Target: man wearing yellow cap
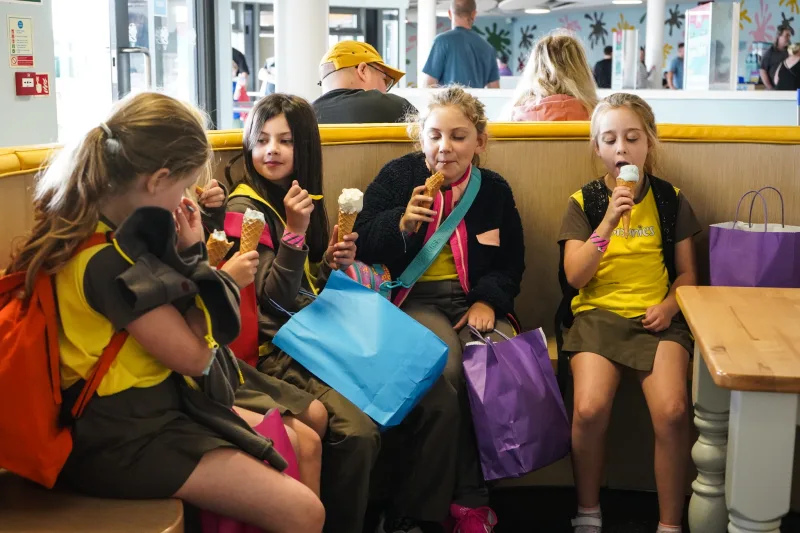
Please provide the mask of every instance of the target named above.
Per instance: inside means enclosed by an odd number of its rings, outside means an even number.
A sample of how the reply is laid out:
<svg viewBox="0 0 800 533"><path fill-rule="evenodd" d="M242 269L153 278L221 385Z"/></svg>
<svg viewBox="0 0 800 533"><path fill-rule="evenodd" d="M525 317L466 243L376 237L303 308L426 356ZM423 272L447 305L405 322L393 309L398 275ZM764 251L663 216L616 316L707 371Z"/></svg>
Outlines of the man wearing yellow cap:
<svg viewBox="0 0 800 533"><path fill-rule="evenodd" d="M403 77L405 73L388 66L374 47L366 43L354 41L340 41L331 47L320 62L320 84L323 89L323 95L314 102L313 106L320 124L390 123L405 122L406 114L417 111L408 101L399 96L387 93Z"/></svg>

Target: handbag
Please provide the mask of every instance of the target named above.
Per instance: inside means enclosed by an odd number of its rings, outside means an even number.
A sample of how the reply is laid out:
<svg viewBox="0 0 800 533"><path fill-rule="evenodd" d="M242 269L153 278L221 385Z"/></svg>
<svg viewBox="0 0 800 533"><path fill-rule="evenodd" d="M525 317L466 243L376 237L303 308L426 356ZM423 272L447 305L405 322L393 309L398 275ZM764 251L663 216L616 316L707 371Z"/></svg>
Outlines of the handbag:
<svg viewBox="0 0 800 533"><path fill-rule="evenodd" d="M571 432L569 420L549 358L545 337L541 328L523 333L511 338L495 330L504 340L496 343L488 337L484 338L474 327L468 326L477 340L466 345L463 354L463 365L483 475L487 481L501 478L518 477L558 461L569 453L571 442Z"/></svg>

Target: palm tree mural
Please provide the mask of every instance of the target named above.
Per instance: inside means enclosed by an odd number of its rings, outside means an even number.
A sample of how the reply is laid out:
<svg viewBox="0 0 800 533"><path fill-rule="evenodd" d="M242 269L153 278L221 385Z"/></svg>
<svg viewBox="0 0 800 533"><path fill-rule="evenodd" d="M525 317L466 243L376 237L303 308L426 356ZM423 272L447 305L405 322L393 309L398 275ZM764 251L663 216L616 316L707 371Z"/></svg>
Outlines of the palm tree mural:
<svg viewBox="0 0 800 533"><path fill-rule="evenodd" d="M483 31L478 26L473 27L474 31L485 38L493 47L498 52L508 55L511 53L510 46L511 44L510 31L506 29L498 29L496 21L491 28L485 27Z"/></svg>
<svg viewBox="0 0 800 533"><path fill-rule="evenodd" d="M755 29L748 32L755 42L770 42L774 39L773 32L776 30L775 26L770 24L772 17L772 15L769 11L768 7L763 0L760 0L760 12L755 14Z"/></svg>
<svg viewBox="0 0 800 533"><path fill-rule="evenodd" d="M680 13L680 7L676 4L674 9L669 9L669 17L665 21L665 25L669 26L669 36L673 36L673 30L676 28L680 30L685 20L685 14Z"/></svg>
<svg viewBox="0 0 800 533"><path fill-rule="evenodd" d="M780 0L778 5L782 6L786 5L790 9L790 13L800 14L800 6L798 6L798 0Z"/></svg>
<svg viewBox="0 0 800 533"><path fill-rule="evenodd" d="M604 13L600 13L594 12L593 15L585 14L585 18L590 21L590 25L591 31L589 35L590 47L593 49L602 42L602 46L606 46L606 39L608 36L608 31L606 28L606 24L603 20Z"/></svg>
<svg viewBox="0 0 800 533"><path fill-rule="evenodd" d="M628 22L624 17L623 13L620 13L618 22L616 26L612 31L619 31L632 30L636 28Z"/></svg>
<svg viewBox="0 0 800 533"><path fill-rule="evenodd" d="M745 0L740 0L740 20L739 22L740 30L744 30L744 22L752 23L752 20L749 15L748 11L745 7Z"/></svg>
<svg viewBox="0 0 800 533"><path fill-rule="evenodd" d="M534 33L537 28L537 25L529 25L520 28L520 34L521 32L520 40L518 44L519 54L517 59L518 63L517 71L520 72L524 70L527 61L534 42Z"/></svg>
<svg viewBox="0 0 800 533"><path fill-rule="evenodd" d="M791 35L793 36L795 35L795 31L791 24L794 20L794 17L788 18L787 20L786 14L782 12L781 15L782 19L781 23L777 26L777 35L780 35L784 30L789 30Z"/></svg>

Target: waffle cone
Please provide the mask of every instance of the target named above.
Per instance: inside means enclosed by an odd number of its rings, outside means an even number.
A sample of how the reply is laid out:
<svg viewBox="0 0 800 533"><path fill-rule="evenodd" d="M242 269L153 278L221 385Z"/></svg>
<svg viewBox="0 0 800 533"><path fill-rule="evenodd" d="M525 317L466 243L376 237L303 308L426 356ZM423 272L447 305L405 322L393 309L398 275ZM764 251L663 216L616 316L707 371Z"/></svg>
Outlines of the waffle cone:
<svg viewBox="0 0 800 533"><path fill-rule="evenodd" d="M621 217L623 228L625 238L628 238L629 234L631 217L631 212L627 211ZM633 191L638 183L634 182L631 182L618 178L617 177L616 184L619 187L626 187Z"/></svg>
<svg viewBox="0 0 800 533"><path fill-rule="evenodd" d="M426 188L424 195L428 196L429 198L434 199L439 192L444 181L444 177L441 172L437 172L427 179L425 184ZM417 232L421 229L422 222L418 222L415 228L415 232Z"/></svg>
<svg viewBox="0 0 800 533"><path fill-rule="evenodd" d="M344 236L352 233L353 229L358 213L345 213L339 210L338 215L338 242L344 242Z"/></svg>
<svg viewBox="0 0 800 533"><path fill-rule="evenodd" d="M248 220L243 222L241 231L240 252L243 254L257 249L258 242L265 227L265 223L258 220Z"/></svg>
<svg viewBox="0 0 800 533"><path fill-rule="evenodd" d="M208 261L211 266L216 267L227 254L233 245L232 242L218 240L218 239L209 238L207 242Z"/></svg>

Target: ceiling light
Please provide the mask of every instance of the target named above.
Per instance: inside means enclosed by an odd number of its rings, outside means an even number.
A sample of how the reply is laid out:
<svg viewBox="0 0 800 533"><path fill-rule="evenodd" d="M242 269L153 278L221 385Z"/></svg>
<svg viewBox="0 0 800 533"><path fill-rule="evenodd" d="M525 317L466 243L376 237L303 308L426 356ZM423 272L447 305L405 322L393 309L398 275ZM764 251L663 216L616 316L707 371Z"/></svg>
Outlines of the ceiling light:
<svg viewBox="0 0 800 533"><path fill-rule="evenodd" d="M537 14L546 14L550 13L550 9L546 8L532 8L528 9L524 9L525 13L530 14L536 15Z"/></svg>
<svg viewBox="0 0 800 533"><path fill-rule="evenodd" d="M642 4L642 0L612 0L612 4L621 5L635 5Z"/></svg>

